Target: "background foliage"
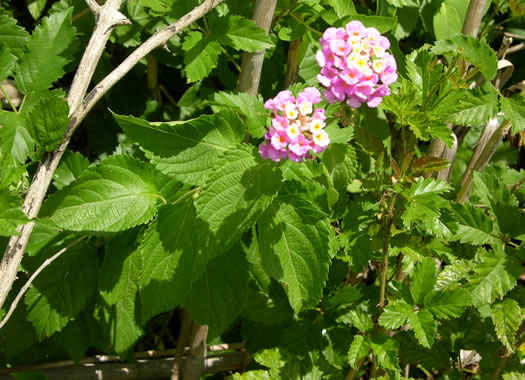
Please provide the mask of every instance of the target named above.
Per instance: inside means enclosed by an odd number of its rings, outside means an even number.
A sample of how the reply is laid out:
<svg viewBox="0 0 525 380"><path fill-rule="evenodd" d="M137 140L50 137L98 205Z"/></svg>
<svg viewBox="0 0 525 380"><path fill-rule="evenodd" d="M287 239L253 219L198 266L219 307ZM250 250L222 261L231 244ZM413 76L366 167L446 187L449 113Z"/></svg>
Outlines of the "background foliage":
<svg viewBox="0 0 525 380"><path fill-rule="evenodd" d="M525 158L524 153L525 101L517 85L525 80L524 50L516 49L506 57L513 66L513 76L502 86L497 53L504 34L525 41L524 1L488 0L478 38L460 35L469 2L461 0L278 1L269 36L252 21L253 2L228 0L143 60L98 103L75 134L59 166L33 232L7 306L35 269L66 246L67 250L37 277L5 327L0 330L0 363L6 367L114 353L132 362L135 352L173 348L182 325L178 311L185 307L194 321L209 326L208 344L244 341L254 360L245 372L232 374L233 379L338 379L359 377L521 378L525 352L523 266L525 255ZM21 103L11 98L0 113L0 245L4 248L18 225L28 222L20 207L37 164L61 142L68 122L67 88L94 27L94 17L81 0L35 0L3 2L0 13L0 80L10 79L19 90ZM262 102L288 86L296 93L308 85L317 85L319 39L327 26L340 26L357 19L387 35L401 76L377 110L325 104L331 146L313 161L275 163L261 159L256 149L271 119ZM115 29L94 75L95 84L140 44L199 4L193 0L128 0L122 10L133 23ZM464 172L485 125L491 121L512 127L487 168L475 171L469 202L456 202ZM267 49L258 96L236 92L242 53ZM434 138L451 147L455 140L450 125L462 127L448 182L431 174L449 167L449 160L424 155ZM296 84L286 83L290 45L300 39Z"/></svg>

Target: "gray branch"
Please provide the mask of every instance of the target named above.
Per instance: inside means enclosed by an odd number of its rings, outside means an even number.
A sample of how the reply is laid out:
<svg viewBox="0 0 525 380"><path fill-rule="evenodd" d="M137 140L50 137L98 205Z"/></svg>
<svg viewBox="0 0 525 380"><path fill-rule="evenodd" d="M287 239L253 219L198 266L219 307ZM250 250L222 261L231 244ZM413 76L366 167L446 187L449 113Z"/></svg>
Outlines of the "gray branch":
<svg viewBox="0 0 525 380"><path fill-rule="evenodd" d="M241 72L239 76L239 81L238 90L253 96L257 95L259 86L263 63L265 54L265 50L264 50L253 53L244 53L241 64ZM257 26L268 32L270 28L276 5L277 0L257 0L255 6L253 19L254 19Z"/></svg>

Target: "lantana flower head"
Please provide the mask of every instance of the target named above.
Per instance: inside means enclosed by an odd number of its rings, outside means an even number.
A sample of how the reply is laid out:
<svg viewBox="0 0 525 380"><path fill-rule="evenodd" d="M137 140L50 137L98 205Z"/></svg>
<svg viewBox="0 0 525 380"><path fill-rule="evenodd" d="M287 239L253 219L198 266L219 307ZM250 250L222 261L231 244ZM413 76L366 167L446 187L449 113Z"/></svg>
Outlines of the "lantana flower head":
<svg viewBox="0 0 525 380"><path fill-rule="evenodd" d="M381 103L383 96L391 94L388 85L397 80L397 67L394 57L386 51L390 46L389 40L380 34L376 28L367 28L359 21L352 21L343 28L330 27L324 33L320 41L322 49L317 52L316 59L322 70L317 77L319 82L326 88L323 94L326 100L330 103L346 101L352 108L358 108L365 101L369 107L376 107Z"/></svg>
<svg viewBox="0 0 525 380"><path fill-rule="evenodd" d="M314 109L314 105L321 102L321 93L314 87L308 87L295 97L290 91L281 91L273 98L265 101L265 108L272 111L272 122L265 136L266 141L259 145L259 152L264 159L270 159L274 161L280 161L286 158L299 162L312 157L311 152L319 153L325 150L331 141L325 129L325 111L322 107Z"/></svg>

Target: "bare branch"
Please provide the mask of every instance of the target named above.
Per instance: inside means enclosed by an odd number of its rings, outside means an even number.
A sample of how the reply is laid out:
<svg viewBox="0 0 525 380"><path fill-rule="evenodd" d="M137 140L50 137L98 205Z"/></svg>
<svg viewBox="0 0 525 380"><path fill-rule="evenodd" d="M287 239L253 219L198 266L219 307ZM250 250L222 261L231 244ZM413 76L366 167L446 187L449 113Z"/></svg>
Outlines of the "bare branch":
<svg viewBox="0 0 525 380"><path fill-rule="evenodd" d="M90 92L79 106L79 99L84 98L81 89L86 89L92 76L83 74L83 71L92 71L98 62L91 62L91 66L78 69L74 80L76 89L71 89L68 95L68 102L70 106L70 119L64 139L54 151L43 158L34 176L23 204L23 210L30 219L37 216L55 171L74 131L97 101L138 62L151 51L157 47L164 45L171 37L220 4L224 0L207 0L161 32L156 33L140 46L123 62ZM21 235L11 237L0 265L0 308L2 307L16 277L16 274L35 222L30 222L18 228ZM99 16L93 33L105 38L109 38L110 30L123 22L121 15L118 9L122 0L107 0L103 7L101 7ZM91 40L90 40L90 44L100 44ZM115 16L113 21L109 15ZM79 76L83 79L75 79ZM96 57L98 53L91 56Z"/></svg>
<svg viewBox="0 0 525 380"><path fill-rule="evenodd" d="M469 5L462 29L462 33L466 35L476 37L478 33L485 8L487 0L470 0ZM448 159L451 163L450 167L441 171L433 175L443 179L449 178L454 161L457 148L457 137L455 140L455 149L449 149L445 144L445 143L438 139L434 139L431 144L431 148L427 154L430 156L435 156ZM452 128L452 124L448 127Z"/></svg>
<svg viewBox="0 0 525 380"><path fill-rule="evenodd" d="M250 95L256 95L258 91L264 58L265 50L264 50L253 53L244 53L243 56L241 66L241 71L239 78L238 91L245 92ZM276 5L277 0L257 0L255 6L253 19L254 19L257 26L268 32L270 28Z"/></svg>
<svg viewBox="0 0 525 380"><path fill-rule="evenodd" d="M90 83L98 62L103 52L108 39L113 29L117 26L122 24L125 19L129 25L130 22L119 10L122 0L107 0L103 6L99 6L95 0L86 0L88 6L92 9L96 16L96 24L92 35L78 67L69 91L67 99L71 115L75 112L81 103Z"/></svg>
<svg viewBox="0 0 525 380"><path fill-rule="evenodd" d="M88 6L95 15L96 17L98 14L100 9L100 5L95 1L97 0L85 0Z"/></svg>
<svg viewBox="0 0 525 380"><path fill-rule="evenodd" d="M4 326L10 318L19 302L22 297L29 288L32 283L39 274L48 266L55 260L64 253L70 248L86 238L88 236L86 235L74 241L59 251L51 257L45 260L43 264L33 273L19 292L12 303L8 312L0 323L0 330Z"/></svg>
<svg viewBox="0 0 525 380"><path fill-rule="evenodd" d="M462 29L462 33L466 35L476 37L478 33L483 15L487 2L487 0L470 0L469 6L467 12Z"/></svg>

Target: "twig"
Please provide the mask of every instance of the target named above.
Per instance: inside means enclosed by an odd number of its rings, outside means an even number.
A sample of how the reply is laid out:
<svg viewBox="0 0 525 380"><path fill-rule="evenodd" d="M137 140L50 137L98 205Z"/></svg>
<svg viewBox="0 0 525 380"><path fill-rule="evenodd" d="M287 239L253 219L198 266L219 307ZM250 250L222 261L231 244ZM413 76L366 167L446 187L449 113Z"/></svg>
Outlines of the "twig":
<svg viewBox="0 0 525 380"><path fill-rule="evenodd" d="M504 36L510 37L511 38L525 40L525 36L523 35L513 33L509 32L504 32Z"/></svg>
<svg viewBox="0 0 525 380"><path fill-rule="evenodd" d="M244 53L241 64L241 70L239 78L238 90L253 96L257 94L261 75L265 52L264 50L253 53ZM276 5L277 0L257 0L255 6L253 19L255 20L256 25L264 30L268 33L270 28Z"/></svg>
<svg viewBox="0 0 525 380"><path fill-rule="evenodd" d="M154 49L165 44L171 37L220 4L224 0L205 0L204 2L164 30L157 32L140 46L114 70L99 83L85 98L80 106L71 112L74 107L70 107L70 116L67 131L62 142L54 151L43 158L34 176L23 204L23 210L31 220L37 216L54 173L74 131L87 114L100 98L144 57ZM16 277L17 271L34 225L32 221L19 228L20 235L11 237L0 265L0 308L2 307ZM120 18L111 22L104 17L106 9L115 3L120 4L122 0L107 0L100 10L94 33L100 28L105 29L113 27L115 22L123 22ZM84 80L88 81L79 68L75 76L80 75ZM77 88L88 87L79 83ZM81 100L84 94L78 94ZM90 63L95 67L97 62ZM106 27L101 26L104 21ZM110 13L116 15L115 11Z"/></svg>
<svg viewBox="0 0 525 380"><path fill-rule="evenodd" d="M525 42L518 44L511 47L507 50L507 54L511 54L525 49Z"/></svg>
<svg viewBox="0 0 525 380"><path fill-rule="evenodd" d="M33 273L19 292L12 303L9 310L6 315L0 323L0 329L2 329L8 321L13 313L22 297L29 288L32 283L39 274L48 266L55 260L64 253L70 248L86 238L88 237L85 235L69 244L65 247L60 250L51 257L45 260L43 264Z"/></svg>

